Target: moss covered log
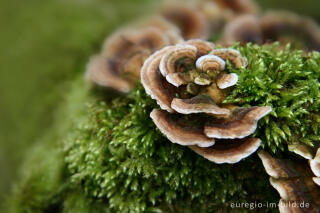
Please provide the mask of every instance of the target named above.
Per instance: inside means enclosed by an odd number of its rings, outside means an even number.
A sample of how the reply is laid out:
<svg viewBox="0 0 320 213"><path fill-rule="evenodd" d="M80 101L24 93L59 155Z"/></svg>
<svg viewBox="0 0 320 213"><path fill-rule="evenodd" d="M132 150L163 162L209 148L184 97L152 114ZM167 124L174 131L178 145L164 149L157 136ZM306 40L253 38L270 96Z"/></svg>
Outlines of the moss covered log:
<svg viewBox="0 0 320 213"><path fill-rule="evenodd" d="M72 92L67 95L67 102L62 109L55 125L56 133L44 139L38 148L23 167L23 177L11 200L14 207L11 212L48 212L49 207L57 212L216 212L245 212L249 210L240 208L232 209L230 203L241 202L278 202L279 197L270 184L261 162L255 154L237 164L215 164L203 158L187 148L172 143L165 138L155 126L149 116L152 109L157 107L156 103L147 95L141 85L129 94L110 100L104 91L91 90L80 78L74 82ZM271 105L274 112L260 121L255 135L262 139L264 149L289 158L295 157L287 152L287 144L300 142L312 146L318 144L319 112L319 100L320 54L315 52L306 54L301 51L293 50L288 47L282 51L277 44L262 46L248 44L242 47L238 45L233 46L249 59L248 68L234 69L228 68L239 75L239 82L226 101L243 106L260 105ZM277 208L261 209L257 208L251 211L278 212ZM43 162L38 167L33 158Z"/></svg>

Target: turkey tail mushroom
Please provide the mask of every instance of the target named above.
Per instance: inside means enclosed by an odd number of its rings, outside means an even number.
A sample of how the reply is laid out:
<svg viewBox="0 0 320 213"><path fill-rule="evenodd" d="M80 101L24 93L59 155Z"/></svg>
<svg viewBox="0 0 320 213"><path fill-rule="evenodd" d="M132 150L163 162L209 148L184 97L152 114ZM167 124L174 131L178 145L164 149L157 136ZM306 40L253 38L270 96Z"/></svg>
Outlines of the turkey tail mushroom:
<svg viewBox="0 0 320 213"><path fill-rule="evenodd" d="M292 162L274 158L269 154L262 150L258 151L258 155L262 161L264 167L267 173L270 177L270 182L273 187L277 190L280 195L281 199L279 202L279 209L280 213L295 212L301 213L304 212L320 212L320 191L318 186L313 182L312 173L309 168L304 165L303 162Z"/></svg>

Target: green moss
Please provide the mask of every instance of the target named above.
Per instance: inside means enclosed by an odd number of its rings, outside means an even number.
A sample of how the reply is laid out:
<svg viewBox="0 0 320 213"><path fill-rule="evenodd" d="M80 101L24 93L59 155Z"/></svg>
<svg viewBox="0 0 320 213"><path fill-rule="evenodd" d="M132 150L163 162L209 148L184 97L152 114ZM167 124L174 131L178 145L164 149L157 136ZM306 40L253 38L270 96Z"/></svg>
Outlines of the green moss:
<svg viewBox="0 0 320 213"><path fill-rule="evenodd" d="M230 210L230 203L245 201L277 202L278 198L276 194L269 184L261 164L256 155L236 165L218 165L208 161L185 147L173 144L164 137L156 128L149 116L150 111L157 105L146 95L143 88L140 86L127 96L114 100L110 105L103 102L89 105L89 116L77 123L77 126L65 142L66 161L71 175L71 182L75 185L81 185L88 196L98 199L106 199L111 209L123 212L192 212L196 211L203 212L214 212L220 209ZM237 211L244 211L242 208Z"/></svg>
<svg viewBox="0 0 320 213"><path fill-rule="evenodd" d="M237 85L230 95L226 99L225 103L233 103L244 106L263 105L271 106L273 110L271 114L260 121L255 135L261 138L263 142L261 147L266 147L271 149L274 153L279 149L284 151L288 144L301 143L311 146L318 144L320 139L319 135L320 123L319 115L320 97L319 85L320 73L320 52L314 52L306 54L299 50L294 50L288 45L285 49L280 51L278 44L267 46L261 46L249 44L243 47L236 45L235 48L240 50L241 53L249 59L249 64L247 68L236 70L229 66L230 71L239 74L239 81Z"/></svg>

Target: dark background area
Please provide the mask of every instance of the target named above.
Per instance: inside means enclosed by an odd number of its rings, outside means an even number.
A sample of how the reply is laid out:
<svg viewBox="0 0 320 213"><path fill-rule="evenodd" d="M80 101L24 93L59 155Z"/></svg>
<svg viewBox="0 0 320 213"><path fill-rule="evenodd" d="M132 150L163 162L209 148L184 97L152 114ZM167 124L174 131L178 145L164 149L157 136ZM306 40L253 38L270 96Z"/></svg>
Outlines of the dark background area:
<svg viewBox="0 0 320 213"><path fill-rule="evenodd" d="M8 195L12 183L17 177L17 168L24 155L31 154L24 151L36 141L45 131L49 131L57 109L63 101L63 95L68 92L68 82L76 75L84 72L86 62L91 55L99 51L102 41L111 31L134 18L145 15L146 11L150 11L150 6L154 6L155 0L68 0L50 0L46 1L34 0L23 1L13 0L8 1L0 0L0 7L0 127L0 201ZM259 0L258 3L264 8L283 8L312 16L318 20L320 19L320 0Z"/></svg>

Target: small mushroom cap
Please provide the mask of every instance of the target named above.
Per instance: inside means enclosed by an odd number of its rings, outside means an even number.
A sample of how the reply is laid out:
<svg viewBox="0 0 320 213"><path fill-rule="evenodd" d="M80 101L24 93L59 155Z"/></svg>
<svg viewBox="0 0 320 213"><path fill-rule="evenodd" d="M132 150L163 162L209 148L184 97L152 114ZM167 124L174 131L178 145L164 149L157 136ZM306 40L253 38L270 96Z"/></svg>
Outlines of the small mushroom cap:
<svg viewBox="0 0 320 213"><path fill-rule="evenodd" d="M208 21L204 15L194 5L190 4L185 4L183 5L174 3L176 4L168 4L163 7L160 13L171 22L177 25L181 32L183 37L187 40L190 39L207 39L209 35L209 30L210 30Z"/></svg>
<svg viewBox="0 0 320 213"><path fill-rule="evenodd" d="M153 121L159 129L172 143L176 143L185 146L193 145L197 145L202 147L206 147L214 145L214 139L206 137L203 133L203 127L200 125L196 125L189 122L179 120L179 118L175 117L180 115L171 114L163 110L154 109L149 116L153 119Z"/></svg>
<svg viewBox="0 0 320 213"><path fill-rule="evenodd" d="M229 115L231 111L225 108L221 108L215 104L213 100L208 96L204 95L200 95L190 99L182 99L174 98L171 104L171 108L178 112L179 113L183 114L200 113L206 113L218 115Z"/></svg>
<svg viewBox="0 0 320 213"><path fill-rule="evenodd" d="M313 179L314 183L316 183L319 187L320 185L320 178L318 177L313 177Z"/></svg>
<svg viewBox="0 0 320 213"><path fill-rule="evenodd" d="M119 73L112 71L116 68L113 67L118 65L114 64L112 60L106 60L105 57L99 56L93 56L90 60L87 66L86 77L88 79L92 81L101 86L107 86L124 93L129 92L132 87L132 85L127 81L120 76Z"/></svg>
<svg viewBox="0 0 320 213"><path fill-rule="evenodd" d="M246 58L244 56L243 58L241 54L239 51L232 48L218 48L220 49L216 49L210 52L210 54L215 55L221 58L226 61L227 60L229 60L236 68L245 67L248 65L248 62Z"/></svg>
<svg viewBox="0 0 320 213"><path fill-rule="evenodd" d="M236 84L238 81L238 75L234 73L229 73L231 74L222 74L220 78L218 78L217 82L217 86L221 89L223 89L236 85Z"/></svg>
<svg viewBox="0 0 320 213"><path fill-rule="evenodd" d="M241 108L235 112L231 118L225 120L223 119L217 119L206 123L205 128L205 133L208 137L213 138L226 139L243 138L248 136L253 133L257 127L257 123L260 119L268 114L272 111L272 108L268 106L263 107L259 107L255 106L250 108Z"/></svg>
<svg viewBox="0 0 320 213"><path fill-rule="evenodd" d="M196 64L197 69L204 70L202 71L213 70L224 70L225 68L225 61L220 58L220 57L213 55L204 55L197 59Z"/></svg>
<svg viewBox="0 0 320 213"><path fill-rule="evenodd" d="M174 46L168 46L158 51L153 54L145 61L143 66L141 70L141 81L145 89L146 93L150 95L152 99L156 100L161 109L166 110L169 112L174 112L171 108L171 103L175 95L174 86L168 83L165 78L161 74L159 68L160 62L163 55L170 51L174 49Z"/></svg>
<svg viewBox="0 0 320 213"><path fill-rule="evenodd" d="M191 149L200 155L209 160L218 164L225 163L229 163L231 164L239 162L242 159L247 157L253 153L257 150L261 143L261 140L257 138L245 138L247 139L240 140L236 140L216 141L216 143L213 147L204 148L197 146L190 146Z"/></svg>
<svg viewBox="0 0 320 213"><path fill-rule="evenodd" d="M184 44L177 44L179 45L175 45L173 49L164 54L162 58L161 59L160 66L160 70L163 76L165 77L170 73L174 73L176 72L175 68L175 64L177 60L185 58L189 58L193 60L195 60L196 59L197 51L196 47L190 45Z"/></svg>
<svg viewBox="0 0 320 213"><path fill-rule="evenodd" d="M229 46L236 42L245 43L251 42L254 43L261 44L263 43L263 39L262 30L260 26L259 19L257 16L249 15L242 15L237 17L228 23L225 27L223 31L222 39L221 43L225 46Z"/></svg>
<svg viewBox="0 0 320 213"><path fill-rule="evenodd" d="M289 151L293 152L297 154L306 159L311 160L313 158L313 154L309 147L305 145L301 144L290 144L292 145L288 145L288 147Z"/></svg>
<svg viewBox="0 0 320 213"><path fill-rule="evenodd" d="M191 39L193 40L189 40L185 42L185 43L196 47L197 49L197 57L199 57L207 54L213 50L215 45L211 42L206 41L199 39Z"/></svg>
<svg viewBox="0 0 320 213"><path fill-rule="evenodd" d="M293 167L289 162L282 160L274 158L269 154L265 151L262 150L258 151L258 155L262 161L264 167L268 175L275 178L284 178L299 177L300 175Z"/></svg>

